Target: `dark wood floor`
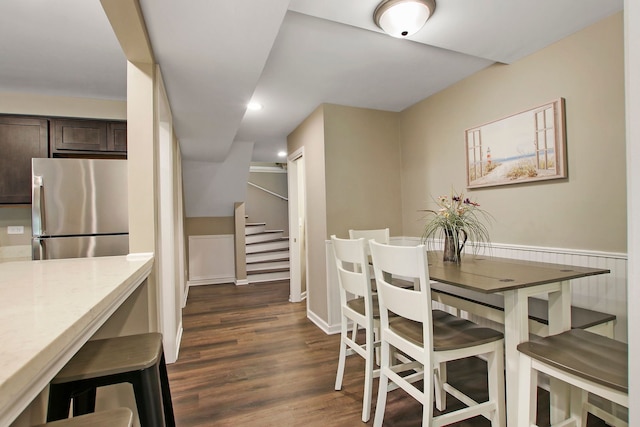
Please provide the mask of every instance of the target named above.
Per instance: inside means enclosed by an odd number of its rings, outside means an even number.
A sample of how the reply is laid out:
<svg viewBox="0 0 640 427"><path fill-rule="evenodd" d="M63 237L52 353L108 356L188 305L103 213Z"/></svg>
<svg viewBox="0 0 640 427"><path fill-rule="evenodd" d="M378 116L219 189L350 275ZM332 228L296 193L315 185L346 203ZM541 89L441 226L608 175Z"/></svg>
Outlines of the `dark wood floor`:
<svg viewBox="0 0 640 427"><path fill-rule="evenodd" d="M339 335L327 335L306 318L306 305L288 303L289 285L287 281L267 284L236 286L231 284L191 287L183 318L183 335L178 361L168 367L177 427L212 426L355 426L372 425L377 385L376 379L371 420L365 424L360 421L364 362L357 356L348 358L342 391L334 391L339 343ZM389 394L384 425L390 427L420 426L421 406L400 389ZM450 364L449 377L453 384L481 399L486 399L483 361ZM456 425L461 427L490 426L490 422L480 417ZM539 424L548 426L548 413L539 413ZM542 408L549 396L541 390L539 399ZM590 418L589 427L604 426L599 420ZM447 405L453 409L459 404L451 398Z"/></svg>

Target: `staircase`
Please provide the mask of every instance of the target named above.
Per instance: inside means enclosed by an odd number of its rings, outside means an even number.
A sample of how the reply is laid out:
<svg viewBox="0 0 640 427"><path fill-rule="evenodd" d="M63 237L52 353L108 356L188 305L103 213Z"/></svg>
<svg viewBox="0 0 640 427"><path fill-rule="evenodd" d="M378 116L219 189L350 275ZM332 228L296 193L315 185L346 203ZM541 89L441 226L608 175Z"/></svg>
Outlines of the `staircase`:
<svg viewBox="0 0 640 427"><path fill-rule="evenodd" d="M245 223L245 230L246 256L247 279L249 283L254 283L285 280L290 279L289 268L289 241L288 237L283 237L283 230L266 230L266 223Z"/></svg>

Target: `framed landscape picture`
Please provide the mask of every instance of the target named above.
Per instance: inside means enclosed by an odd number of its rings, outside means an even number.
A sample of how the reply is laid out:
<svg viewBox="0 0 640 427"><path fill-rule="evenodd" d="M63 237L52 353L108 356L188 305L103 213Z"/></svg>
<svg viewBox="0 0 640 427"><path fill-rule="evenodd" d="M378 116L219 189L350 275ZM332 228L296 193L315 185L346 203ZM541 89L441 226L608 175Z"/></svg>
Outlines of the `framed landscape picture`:
<svg viewBox="0 0 640 427"><path fill-rule="evenodd" d="M549 103L497 120L465 130L467 177L467 187L472 188L503 185L554 179L566 178L566 151L564 113L564 99L560 98Z"/></svg>

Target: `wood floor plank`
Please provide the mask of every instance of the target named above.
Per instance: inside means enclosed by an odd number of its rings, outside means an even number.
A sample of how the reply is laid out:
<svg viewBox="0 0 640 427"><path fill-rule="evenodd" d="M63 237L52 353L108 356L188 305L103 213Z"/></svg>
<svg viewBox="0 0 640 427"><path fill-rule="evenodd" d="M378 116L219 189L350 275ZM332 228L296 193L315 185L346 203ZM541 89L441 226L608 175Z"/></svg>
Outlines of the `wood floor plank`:
<svg viewBox="0 0 640 427"><path fill-rule="evenodd" d="M342 391L334 391L340 336L326 334L306 318L306 303L288 303L289 283L285 281L242 286L229 284L191 287L183 316L183 333L178 362L167 366L177 427L221 426L266 427L274 426L343 427L372 425L377 383L375 379L371 421L365 424L360 421L363 390L364 363L361 358L349 357L347 361ZM384 425L390 427L420 426L422 406L399 390L389 393ZM486 398L486 371L481 360L467 362L454 362L449 369L450 381L481 400ZM481 417L456 424L461 427L490 426L489 422ZM541 425L548 425L548 412L538 414ZM589 427L605 426L595 417L589 419ZM541 391L540 396L542 407L548 395ZM451 398L448 406L455 408L460 404Z"/></svg>

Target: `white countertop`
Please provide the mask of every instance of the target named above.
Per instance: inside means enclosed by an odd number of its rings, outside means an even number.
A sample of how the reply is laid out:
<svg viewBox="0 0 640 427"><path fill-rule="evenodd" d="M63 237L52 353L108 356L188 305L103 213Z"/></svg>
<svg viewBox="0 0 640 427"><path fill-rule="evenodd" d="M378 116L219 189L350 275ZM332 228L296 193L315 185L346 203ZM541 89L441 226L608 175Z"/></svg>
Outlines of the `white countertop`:
<svg viewBox="0 0 640 427"><path fill-rule="evenodd" d="M153 264L153 254L135 254L126 256L39 261L0 262L0 425L9 425L42 390L59 370L125 300L148 276Z"/></svg>

